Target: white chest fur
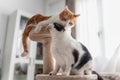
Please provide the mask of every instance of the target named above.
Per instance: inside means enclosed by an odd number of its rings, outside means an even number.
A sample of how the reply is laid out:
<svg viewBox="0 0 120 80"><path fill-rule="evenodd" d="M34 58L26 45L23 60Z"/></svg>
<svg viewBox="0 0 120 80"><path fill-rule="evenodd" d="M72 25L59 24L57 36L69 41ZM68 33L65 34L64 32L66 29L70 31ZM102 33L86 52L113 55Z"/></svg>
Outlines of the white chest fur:
<svg viewBox="0 0 120 80"><path fill-rule="evenodd" d="M52 37L51 48L51 52L53 55L55 59L56 63L56 68L53 73L56 74L56 73L61 66L61 68L64 67L65 69L64 73L65 72L66 73L70 73L71 70L73 74L82 74L85 72L83 71L89 70L91 66L89 65L89 61L91 58L91 57L88 51L85 46L84 46L80 43L79 43L74 39L72 38L71 33L71 28L69 26L63 27L60 26L56 24L52 25L53 24L49 25L50 29L50 32ZM82 61L83 63L80 62ZM87 63L86 61L87 59ZM79 72L78 70L79 68ZM62 29L63 28L65 29Z"/></svg>
<svg viewBox="0 0 120 80"><path fill-rule="evenodd" d="M73 49L77 49L80 50L78 46L78 43L73 39L69 33L69 32L66 31L66 32L59 34L60 33L56 34L58 33L54 34L56 33L52 34L51 52L53 55L55 59L57 64L62 65L70 65L74 63L74 59L72 53Z"/></svg>

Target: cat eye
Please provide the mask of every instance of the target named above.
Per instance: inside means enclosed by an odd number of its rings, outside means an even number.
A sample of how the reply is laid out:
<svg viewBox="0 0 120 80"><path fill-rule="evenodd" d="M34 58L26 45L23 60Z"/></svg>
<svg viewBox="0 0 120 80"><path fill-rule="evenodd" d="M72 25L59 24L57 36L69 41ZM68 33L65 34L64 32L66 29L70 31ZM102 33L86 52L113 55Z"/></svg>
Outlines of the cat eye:
<svg viewBox="0 0 120 80"><path fill-rule="evenodd" d="M73 25L73 23L71 22L68 23L71 25Z"/></svg>
<svg viewBox="0 0 120 80"><path fill-rule="evenodd" d="M74 14L74 17L79 17L81 15L79 14Z"/></svg>
<svg viewBox="0 0 120 80"><path fill-rule="evenodd" d="M63 19L63 21L67 21L67 19Z"/></svg>

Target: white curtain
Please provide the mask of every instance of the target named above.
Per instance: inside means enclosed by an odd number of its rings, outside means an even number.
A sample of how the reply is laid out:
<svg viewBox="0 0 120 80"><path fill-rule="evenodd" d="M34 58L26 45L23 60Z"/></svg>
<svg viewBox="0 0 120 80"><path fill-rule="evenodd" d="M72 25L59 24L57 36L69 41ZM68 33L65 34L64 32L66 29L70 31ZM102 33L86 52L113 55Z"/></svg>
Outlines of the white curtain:
<svg viewBox="0 0 120 80"><path fill-rule="evenodd" d="M119 38L120 34L120 8L119 10L120 6L120 0L103 0L103 14L104 20L103 18L104 22L105 38L105 46L106 52L105 50L106 56L109 60L104 69L105 72L115 73L116 72L120 72L120 36Z"/></svg>
<svg viewBox="0 0 120 80"><path fill-rule="evenodd" d="M76 13L80 13L82 15L77 19L76 32L76 36L77 40L83 43L89 50L94 58L94 69L100 72L102 71L104 66L103 65L103 60L105 63L104 59L105 61L104 52L104 43L102 35L103 35L101 26L99 25L100 23L99 24L100 19L98 15L101 15L99 14L98 13L98 9L97 0L76 0Z"/></svg>
<svg viewBox="0 0 120 80"><path fill-rule="evenodd" d="M119 44L116 49L113 55L110 59L108 63L106 65L103 71L106 72L107 72L113 73L120 72L120 44Z"/></svg>
<svg viewBox="0 0 120 80"><path fill-rule="evenodd" d="M117 36L120 34L120 30L119 26L120 24L116 23L120 20L117 19L118 16L119 18L118 13L116 16L115 12L120 12L117 8L119 7L115 4L111 6L111 4L116 3L118 3L118 1L116 0L115 1L111 0L76 0L76 13L80 13L82 15L77 19L76 32L76 39L84 44L85 44L94 58L94 69L99 72L112 72L110 73L116 72L120 72L120 52L119 47L120 41L120 37ZM112 17L114 20L111 22L112 19L108 17ZM115 14L113 16L111 13ZM114 11L112 12L111 9ZM109 6L108 4L109 2ZM117 10L115 10L116 8Z"/></svg>

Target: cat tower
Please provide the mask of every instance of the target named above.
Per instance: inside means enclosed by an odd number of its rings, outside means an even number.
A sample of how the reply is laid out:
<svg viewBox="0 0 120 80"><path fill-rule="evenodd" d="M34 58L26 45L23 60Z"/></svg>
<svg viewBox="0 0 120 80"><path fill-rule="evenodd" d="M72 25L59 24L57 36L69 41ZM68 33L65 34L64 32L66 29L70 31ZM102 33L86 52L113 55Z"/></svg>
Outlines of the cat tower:
<svg viewBox="0 0 120 80"><path fill-rule="evenodd" d="M36 78L36 80L97 80L97 76L95 75L78 75L74 76L76 75L72 76L63 76L59 75L55 76L43 75L37 75Z"/></svg>
<svg viewBox="0 0 120 80"><path fill-rule="evenodd" d="M53 65L54 61L52 58L52 56L50 52L50 47L51 37L49 31L44 28L42 28L42 29L39 33L35 33L34 30L31 31L29 35L29 37L31 40L43 43L43 50L44 48L43 55L43 74L39 74L36 76L36 80L96 80L97 78L97 76L95 75L81 75L77 76L79 75L73 76L63 76L59 75L55 76L50 76L48 75L50 71L51 72L54 68L54 63Z"/></svg>

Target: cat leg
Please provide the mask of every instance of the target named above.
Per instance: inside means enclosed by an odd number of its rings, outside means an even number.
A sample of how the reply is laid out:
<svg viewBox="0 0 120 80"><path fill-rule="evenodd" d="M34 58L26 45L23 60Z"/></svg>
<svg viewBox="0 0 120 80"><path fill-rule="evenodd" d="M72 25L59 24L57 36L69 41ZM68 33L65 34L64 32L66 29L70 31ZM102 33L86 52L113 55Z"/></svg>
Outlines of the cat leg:
<svg viewBox="0 0 120 80"><path fill-rule="evenodd" d="M63 71L62 75L68 76L69 75L70 75L71 70L71 66L62 66Z"/></svg>
<svg viewBox="0 0 120 80"><path fill-rule="evenodd" d="M74 69L71 70L71 74L76 75L82 75L87 74L87 75L91 74L92 65L92 61L89 61L89 62L84 65L84 66L79 69L74 68Z"/></svg>
<svg viewBox="0 0 120 80"><path fill-rule="evenodd" d="M39 23L38 23L35 28L34 31L37 33L44 27L48 25L48 22L47 21L43 21Z"/></svg>
<svg viewBox="0 0 120 80"><path fill-rule="evenodd" d="M91 75L92 73L92 61L89 61L88 63L83 66L80 70L81 71L85 74L87 75Z"/></svg>
<svg viewBox="0 0 120 80"><path fill-rule="evenodd" d="M87 75L91 75L92 73L92 68L93 66L92 61L90 61L87 63L88 64L83 67L85 68L84 73Z"/></svg>
<svg viewBox="0 0 120 80"><path fill-rule="evenodd" d="M87 75L91 75L92 73L92 72L91 68L89 68L83 72Z"/></svg>
<svg viewBox="0 0 120 80"><path fill-rule="evenodd" d="M55 17L52 17L47 20L41 22L37 24L35 29L33 30L37 33L43 28L41 27L45 27L51 23L54 23L56 21Z"/></svg>
<svg viewBox="0 0 120 80"><path fill-rule="evenodd" d="M83 70L71 69L70 75L84 75L84 71Z"/></svg>
<svg viewBox="0 0 120 80"><path fill-rule="evenodd" d="M52 71L48 74L51 75L56 75L60 69L60 67L61 66L57 65L55 66L55 70Z"/></svg>

